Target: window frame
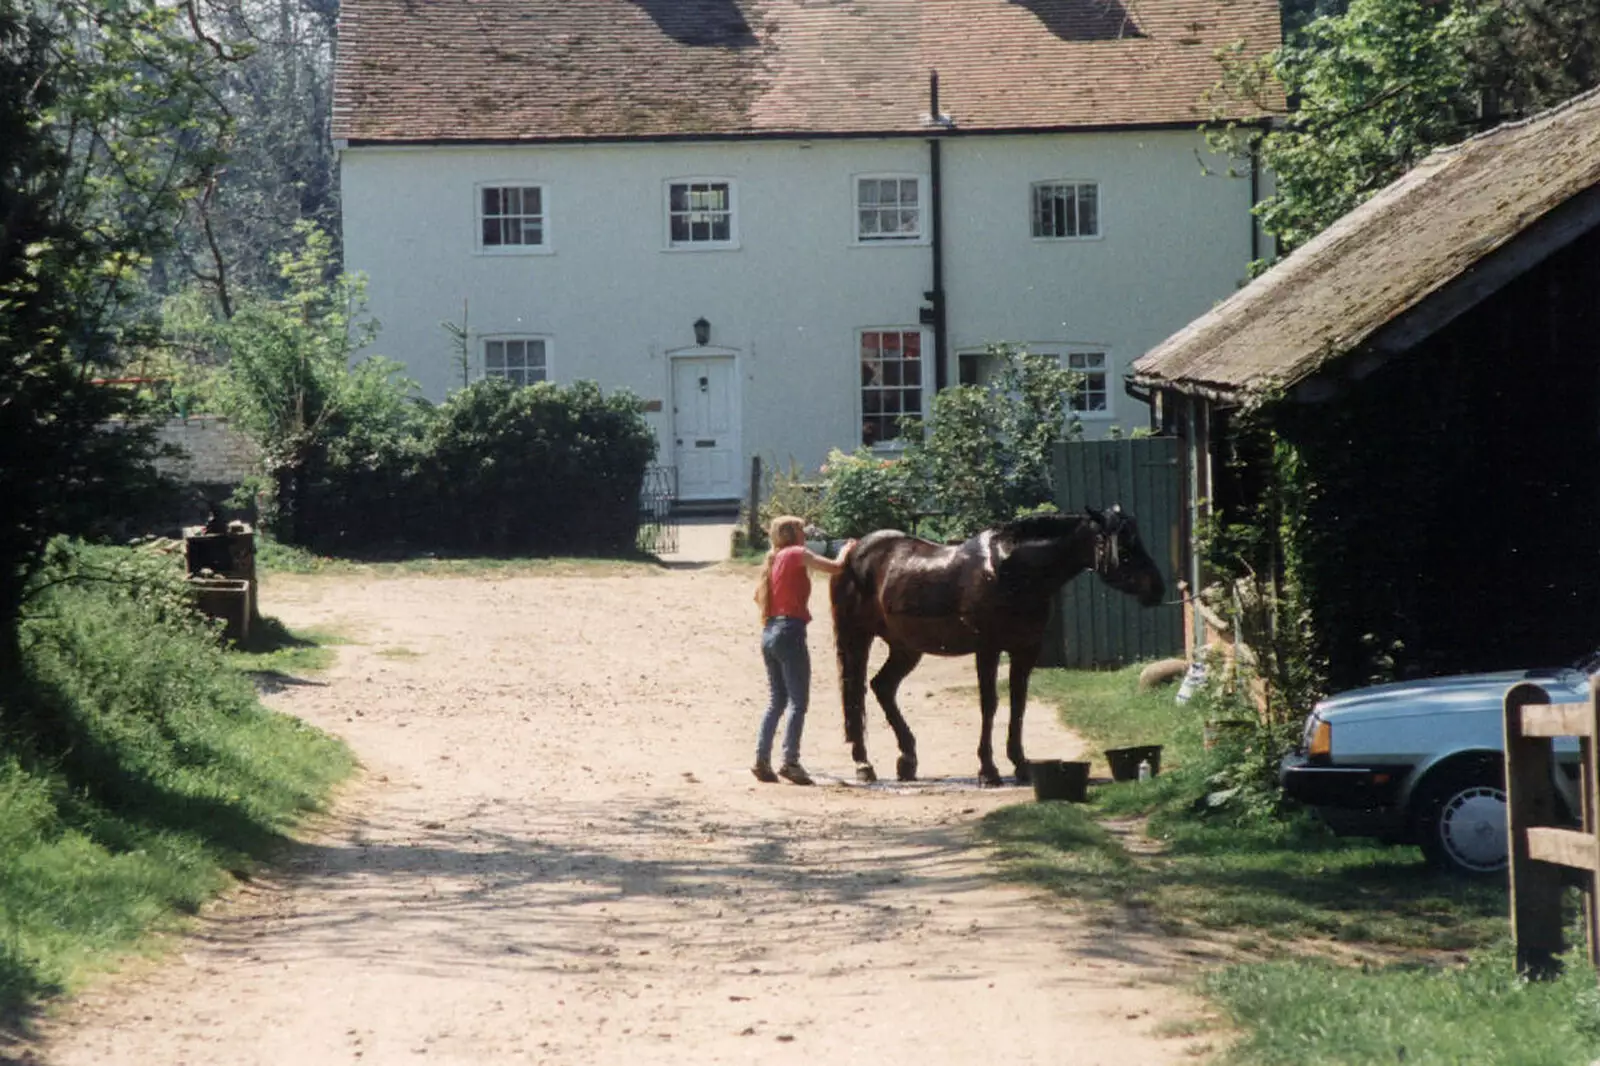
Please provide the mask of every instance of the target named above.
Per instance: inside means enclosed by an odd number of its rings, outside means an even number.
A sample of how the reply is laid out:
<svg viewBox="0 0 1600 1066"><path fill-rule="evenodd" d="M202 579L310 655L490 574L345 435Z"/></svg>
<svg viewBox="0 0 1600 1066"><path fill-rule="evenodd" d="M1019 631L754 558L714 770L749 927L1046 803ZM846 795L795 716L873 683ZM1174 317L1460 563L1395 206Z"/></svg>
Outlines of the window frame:
<svg viewBox="0 0 1600 1066"><path fill-rule="evenodd" d="M1091 179L1057 178L1032 182L1029 187L1028 226L1031 240L1042 243L1062 243L1099 241L1104 239L1104 200L1101 181ZM1041 189L1070 186L1074 188L1074 212L1078 211L1078 194L1075 190L1091 186L1095 191L1095 233L1056 236L1035 232L1040 218L1039 197Z"/></svg>
<svg viewBox="0 0 1600 1066"><path fill-rule="evenodd" d="M866 409L865 395L869 383L859 381L862 365L862 345L867 334L898 334L903 341L905 336L915 334L918 338L918 359L920 382L915 386L920 406L916 415L925 423L930 419L934 371L931 364L936 357L930 329L919 325L896 324L858 327L853 333L855 373L857 377L855 388L856 435L860 445L876 452L898 452L904 448L904 442L896 436L867 443L863 431L869 414ZM880 390L894 389L902 397L912 386L879 384L875 387ZM880 418L884 417L881 411L872 413L871 417Z"/></svg>
<svg viewBox="0 0 1600 1066"><path fill-rule="evenodd" d="M955 351L956 365L955 385L960 386L984 387L984 371L988 364L989 351L986 347ZM969 381L964 380L965 371L969 366L973 368L977 380Z"/></svg>
<svg viewBox="0 0 1600 1066"><path fill-rule="evenodd" d="M1077 409L1068 401L1067 418L1087 422L1113 421L1115 417L1115 395L1112 385L1112 357L1109 347L1080 344L1065 345L1044 343L1022 345L1029 354L1053 357L1064 370L1087 373L1070 365L1073 356L1099 356L1103 362L1097 373L1101 375L1105 407L1101 410ZM971 365L980 371L980 379L986 364L985 359L989 354L988 348L974 348L959 349L955 353L957 383L962 385L961 376L965 365ZM966 363L970 359L977 359L972 363ZM986 384L980 380L977 384Z"/></svg>
<svg viewBox="0 0 1600 1066"><path fill-rule="evenodd" d="M552 341L548 334L503 333L480 334L478 350L478 368L481 380L488 380L495 377L506 377L505 373L491 374L488 364L489 346L493 343L520 342L528 343L537 342L542 345L543 355L543 375L538 381L548 382L552 381ZM537 382L525 382L521 385L511 382L516 387L526 387Z"/></svg>
<svg viewBox="0 0 1600 1066"><path fill-rule="evenodd" d="M1112 357L1107 347L1096 347L1084 345L1075 345L1052 350L1049 354L1054 354L1060 359L1063 369L1083 374L1087 377L1089 372L1072 366L1071 361L1072 356L1098 356L1102 361L1102 365L1097 372L1101 375L1105 406L1102 410L1080 409L1073 406L1070 400L1067 408L1069 415L1083 421L1110 421L1115 418L1114 391L1111 386L1112 376Z"/></svg>
<svg viewBox="0 0 1600 1066"><path fill-rule="evenodd" d="M483 181L474 184L474 240L476 254L490 256L553 255L551 196L550 187L547 182L525 179L507 179L498 181ZM497 217L539 217L542 241L538 244L485 244L483 229L486 217L483 200L486 190L504 190L510 188L539 190L540 212L539 216L492 216Z"/></svg>
<svg viewBox="0 0 1600 1066"><path fill-rule="evenodd" d="M741 246L739 218L740 204L737 179L727 176L693 175L667 178L662 181L663 231L663 250L670 252L704 252L738 250ZM675 186L691 186L696 185L727 185L728 239L720 241L674 241L672 234L672 193Z"/></svg>
<svg viewBox="0 0 1600 1066"><path fill-rule="evenodd" d="M910 172L863 172L850 175L851 226L852 244L857 247L908 247L925 246L930 242L929 211L929 180L926 174ZM918 231L915 236L899 237L863 237L861 226L861 182L870 181L915 181L917 192Z"/></svg>

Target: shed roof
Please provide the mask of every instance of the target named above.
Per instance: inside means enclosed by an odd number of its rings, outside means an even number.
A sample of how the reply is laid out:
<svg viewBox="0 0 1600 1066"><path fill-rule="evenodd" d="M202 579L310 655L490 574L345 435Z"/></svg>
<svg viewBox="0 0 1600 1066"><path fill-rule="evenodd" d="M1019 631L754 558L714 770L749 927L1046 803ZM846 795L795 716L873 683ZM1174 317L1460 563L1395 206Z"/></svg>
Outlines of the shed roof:
<svg viewBox="0 0 1600 1066"><path fill-rule="evenodd" d="M1222 303L1135 361L1129 377L1135 384L1227 398L1295 386L1332 361L1359 349L1390 354L1403 350L1542 257L1489 259L1537 227L1548 252L1582 230L1568 223L1558 232L1547 224L1582 197L1584 227L1596 221L1593 189L1600 180L1600 89L1524 120L1504 125L1438 151ZM1406 318L1430 322L1397 328Z"/></svg>
<svg viewBox="0 0 1600 1066"><path fill-rule="evenodd" d="M1240 41L1249 57L1277 48L1280 32L1277 0L344 0L341 12L332 136L353 143L511 142L556 139L801 134L869 134L927 131L929 70L940 72L942 110L963 131L1107 127L1195 123L1209 116L1204 94L1220 79L1216 51Z"/></svg>

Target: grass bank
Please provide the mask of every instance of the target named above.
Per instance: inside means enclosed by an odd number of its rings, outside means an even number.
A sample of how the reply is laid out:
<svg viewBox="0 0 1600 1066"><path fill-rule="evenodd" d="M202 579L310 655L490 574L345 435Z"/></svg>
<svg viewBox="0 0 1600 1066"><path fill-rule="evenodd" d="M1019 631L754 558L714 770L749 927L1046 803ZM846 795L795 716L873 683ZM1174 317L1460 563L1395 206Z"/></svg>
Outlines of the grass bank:
<svg viewBox="0 0 1600 1066"><path fill-rule="evenodd" d="M148 933L178 927L208 899L276 853L300 818L323 807L335 785L352 771L354 760L344 745L297 720L263 708L248 675L234 666L190 608L172 563L124 550L61 550L47 579L53 585L32 601L23 627L24 671L0 689L0 1013L15 1022L42 999L73 989L84 977L140 945Z"/></svg>
<svg viewBox="0 0 1600 1066"><path fill-rule="evenodd" d="M1113 673L1045 671L1035 675L1034 695L1059 707L1066 723L1100 749L1155 743L1163 745L1161 774L1151 781L1096 785L1087 805L1027 804L995 811L983 829L999 846L1007 876L1048 887L1072 906L1211 941L1248 961L1207 974L1201 987L1245 1034L1224 1058L1235 1063L1586 1063L1600 1055L1600 1001L1592 974L1576 964L1562 981L1534 986L1516 979L1510 962L1505 882L1465 882L1430 870L1416 848L1334 837L1307 813L1280 807L1260 738L1242 734L1209 750L1203 744L1201 708L1176 704L1172 687L1137 693L1137 667ZM1130 837L1148 838L1154 846L1128 847Z"/></svg>

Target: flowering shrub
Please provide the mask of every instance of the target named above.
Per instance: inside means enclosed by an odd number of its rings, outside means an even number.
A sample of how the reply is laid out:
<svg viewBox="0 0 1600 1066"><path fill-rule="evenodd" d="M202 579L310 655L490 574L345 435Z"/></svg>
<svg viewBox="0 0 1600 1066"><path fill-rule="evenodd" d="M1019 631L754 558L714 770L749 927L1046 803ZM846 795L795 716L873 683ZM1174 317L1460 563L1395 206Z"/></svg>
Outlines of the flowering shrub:
<svg viewBox="0 0 1600 1066"><path fill-rule="evenodd" d="M901 460L874 455L864 448L850 454L834 449L820 471L824 488L821 525L832 537L858 537L879 529L910 530L915 519L916 501L909 467Z"/></svg>
<svg viewBox="0 0 1600 1066"><path fill-rule="evenodd" d="M976 386L956 386L940 392L933 400L931 422L919 439L914 436L906 463L926 488L931 510L938 512L936 538L961 540L990 525L1010 517L1011 505L1007 473L1008 452L1003 443L1002 399L996 391Z"/></svg>
<svg viewBox="0 0 1600 1066"><path fill-rule="evenodd" d="M1052 449L1061 440L1081 435L1081 429L1067 407L1082 376L1061 367L1055 357L1031 354L1018 346L994 345L987 352L997 371L986 385L953 387L940 392L933 401L931 422L919 433L908 434L905 462L929 507L939 515L934 524L940 539L960 540L987 526L1010 519L1020 511L1044 504L1052 495L1050 468Z"/></svg>

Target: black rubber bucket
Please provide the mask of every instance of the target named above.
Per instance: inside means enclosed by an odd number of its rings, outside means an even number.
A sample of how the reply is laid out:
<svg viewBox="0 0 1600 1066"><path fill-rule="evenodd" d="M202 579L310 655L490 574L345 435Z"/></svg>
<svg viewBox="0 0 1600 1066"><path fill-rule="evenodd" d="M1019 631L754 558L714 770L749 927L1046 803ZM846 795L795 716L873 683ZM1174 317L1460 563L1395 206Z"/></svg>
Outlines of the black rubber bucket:
<svg viewBox="0 0 1600 1066"><path fill-rule="evenodd" d="M1136 780L1138 776L1138 768L1141 762L1149 761L1152 776L1159 774L1162 745L1147 745L1107 750L1105 754L1113 780L1118 782Z"/></svg>
<svg viewBox="0 0 1600 1066"><path fill-rule="evenodd" d="M1086 802L1090 764L1086 762L1055 760L1029 761L1029 768L1036 801L1059 800L1074 802Z"/></svg>

